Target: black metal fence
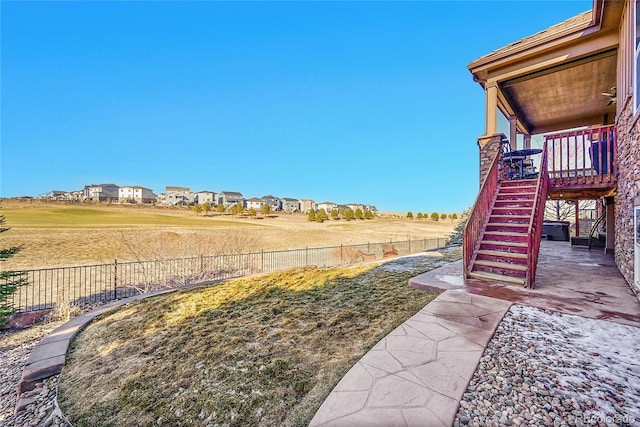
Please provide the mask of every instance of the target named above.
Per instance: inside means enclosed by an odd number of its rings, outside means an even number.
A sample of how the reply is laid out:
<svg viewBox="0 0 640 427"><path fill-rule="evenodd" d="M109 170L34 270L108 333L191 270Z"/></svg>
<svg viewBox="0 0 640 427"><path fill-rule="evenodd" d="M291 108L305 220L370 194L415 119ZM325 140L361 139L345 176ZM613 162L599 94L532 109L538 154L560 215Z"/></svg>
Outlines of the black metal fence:
<svg viewBox="0 0 640 427"><path fill-rule="evenodd" d="M52 308L57 304L73 304L81 307L87 304L106 302L160 289L181 287L194 284L211 282L263 272L271 272L307 266L332 267L352 264L366 260L381 259L387 254L404 255L441 248L447 243L447 239L441 238L424 239L315 248L205 256L190 258L129 262L117 262L107 264L27 270L17 273L27 282L12 295L13 306L20 312Z"/></svg>

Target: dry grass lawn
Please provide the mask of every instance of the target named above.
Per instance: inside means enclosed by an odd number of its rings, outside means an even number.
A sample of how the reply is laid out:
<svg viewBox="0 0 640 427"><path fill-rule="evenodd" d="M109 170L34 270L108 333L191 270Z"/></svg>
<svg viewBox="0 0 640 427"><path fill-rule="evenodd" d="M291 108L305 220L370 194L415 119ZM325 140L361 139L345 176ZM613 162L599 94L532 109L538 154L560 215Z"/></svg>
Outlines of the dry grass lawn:
<svg viewBox="0 0 640 427"><path fill-rule="evenodd" d="M3 269L29 269L105 263L114 260L129 261L141 256L147 259L166 256L153 251L169 252L171 258L205 255L223 252L248 252L317 247L441 237L449 237L456 223L452 221L410 220L398 218L377 218L373 220L331 220L324 223L308 222L305 215L282 214L264 219L237 218L229 215L220 216L213 213L197 216L192 210L167 208L77 205L15 202L4 200L0 211L6 218L10 231L3 234L3 246L23 245L23 251L3 264Z"/></svg>
<svg viewBox="0 0 640 427"><path fill-rule="evenodd" d="M406 281L413 276L460 257L460 250L443 254L437 253L398 259L388 264L361 265L355 268L325 269L308 268L252 277L130 304L93 322L73 342L66 365L60 379L59 400L64 412L75 426L165 425L306 426L332 388L353 364L380 339L434 298L435 294L410 288Z"/></svg>

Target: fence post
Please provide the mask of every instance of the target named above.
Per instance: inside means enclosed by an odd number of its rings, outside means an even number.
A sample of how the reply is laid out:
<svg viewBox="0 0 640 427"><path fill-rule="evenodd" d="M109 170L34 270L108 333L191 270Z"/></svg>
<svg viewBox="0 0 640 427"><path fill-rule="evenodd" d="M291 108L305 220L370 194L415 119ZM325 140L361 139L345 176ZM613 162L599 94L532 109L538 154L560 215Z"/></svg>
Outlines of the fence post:
<svg viewBox="0 0 640 427"><path fill-rule="evenodd" d="M261 252L261 271L264 272L264 249L262 249Z"/></svg>
<svg viewBox="0 0 640 427"><path fill-rule="evenodd" d="M370 242L367 242L367 253L368 253L372 252L370 250Z"/></svg>
<svg viewBox="0 0 640 427"><path fill-rule="evenodd" d="M343 260L343 246L341 243L340 248L341 263Z"/></svg>
<svg viewBox="0 0 640 427"><path fill-rule="evenodd" d="M409 237L408 243L409 253L411 253L411 241Z"/></svg>
<svg viewBox="0 0 640 427"><path fill-rule="evenodd" d="M439 250L440 246L440 240L438 236L437 238L437 247Z"/></svg>
<svg viewBox="0 0 640 427"><path fill-rule="evenodd" d="M308 266L309 265L308 252L308 248L309 250L308 246L306 246L305 251L305 266Z"/></svg>
<svg viewBox="0 0 640 427"><path fill-rule="evenodd" d="M117 264L117 259L114 259L114 300L117 299L117 269L118 271Z"/></svg>

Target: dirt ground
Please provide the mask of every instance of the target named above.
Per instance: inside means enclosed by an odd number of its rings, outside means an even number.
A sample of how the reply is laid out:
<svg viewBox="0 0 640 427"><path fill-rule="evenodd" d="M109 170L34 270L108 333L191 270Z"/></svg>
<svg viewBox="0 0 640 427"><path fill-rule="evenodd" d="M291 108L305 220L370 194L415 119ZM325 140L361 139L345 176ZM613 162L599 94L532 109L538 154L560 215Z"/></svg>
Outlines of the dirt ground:
<svg viewBox="0 0 640 427"><path fill-rule="evenodd" d="M163 210L148 208L149 212L166 214L176 218L177 227L169 223L157 224L107 225L82 223L77 225L40 224L36 227L25 224L7 224L12 230L2 234L2 247L21 244L24 248L19 254L3 263L2 270L29 269L106 263L114 260L151 259L161 252L164 257L169 252L176 257L204 255L213 251L220 253L220 246L225 253L265 251L379 242L413 240L428 238L447 238L457 223L451 220L437 221L400 218L396 215L381 216L372 220L330 220L320 223L308 221L305 214L279 214L260 219L238 218L228 215L219 216L210 212L205 226L184 226L184 218L195 218L195 212L187 210ZM140 208L106 208L126 216L143 212Z"/></svg>

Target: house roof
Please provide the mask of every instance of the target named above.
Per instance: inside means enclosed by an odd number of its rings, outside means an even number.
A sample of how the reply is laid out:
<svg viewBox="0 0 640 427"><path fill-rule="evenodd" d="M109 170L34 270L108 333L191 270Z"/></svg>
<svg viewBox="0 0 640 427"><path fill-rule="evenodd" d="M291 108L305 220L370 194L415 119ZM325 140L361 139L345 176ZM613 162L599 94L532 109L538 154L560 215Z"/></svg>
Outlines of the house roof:
<svg viewBox="0 0 640 427"><path fill-rule="evenodd" d="M242 194L238 192L227 191L223 191L219 194L221 195L230 196L242 197Z"/></svg>
<svg viewBox="0 0 640 427"><path fill-rule="evenodd" d="M539 32L516 41L482 56L469 64L468 68L474 68L484 63L528 49L543 42L569 32L584 28L590 25L593 19L593 10L589 10L561 22Z"/></svg>
<svg viewBox="0 0 640 427"><path fill-rule="evenodd" d="M498 90L498 107L506 117L516 116L518 131L528 134L536 134L582 126L600 125L613 120L616 110L616 105L607 105L610 99L602 95L616 85L618 29L624 2L604 0L594 0L592 9L487 54L470 63L468 67L474 78L482 87L495 86Z"/></svg>

